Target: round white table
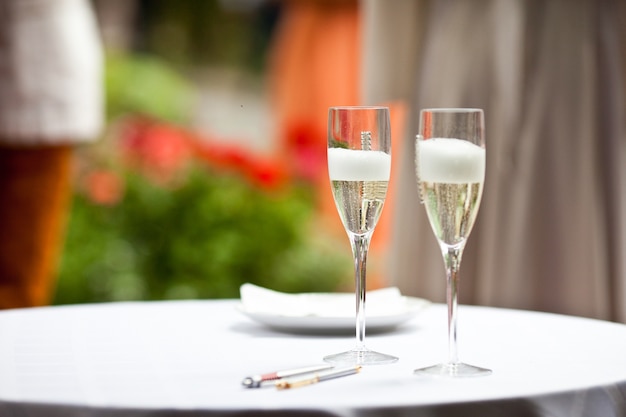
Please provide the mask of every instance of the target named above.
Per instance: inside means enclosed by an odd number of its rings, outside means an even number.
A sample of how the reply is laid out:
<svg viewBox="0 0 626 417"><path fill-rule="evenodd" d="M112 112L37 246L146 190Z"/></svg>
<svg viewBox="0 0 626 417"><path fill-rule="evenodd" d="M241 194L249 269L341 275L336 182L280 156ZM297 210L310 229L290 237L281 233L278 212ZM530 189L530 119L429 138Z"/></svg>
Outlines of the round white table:
<svg viewBox="0 0 626 417"><path fill-rule="evenodd" d="M459 353L462 360L494 370L490 377L459 379L414 376L413 369L446 359L446 306L435 304L396 330L366 337L368 347L400 357L396 364L365 367L360 373L296 389L280 390L273 388L247 389L240 384L246 375L322 363L322 356L353 347L354 335L332 336L281 333L256 323L235 310L236 300L99 304L0 311L0 417L149 416L244 416L248 415L323 416L626 416L626 326L616 323L533 312L480 307L461 306L459 313Z"/></svg>

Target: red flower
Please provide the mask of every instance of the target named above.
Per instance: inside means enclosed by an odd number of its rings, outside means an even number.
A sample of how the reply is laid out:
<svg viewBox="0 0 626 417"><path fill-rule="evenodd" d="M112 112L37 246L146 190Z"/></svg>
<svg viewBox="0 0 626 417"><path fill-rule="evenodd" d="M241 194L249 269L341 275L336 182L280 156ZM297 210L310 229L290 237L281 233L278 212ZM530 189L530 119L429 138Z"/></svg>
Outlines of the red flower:
<svg viewBox="0 0 626 417"><path fill-rule="evenodd" d="M286 171L278 161L269 159L265 160L261 159L251 162L247 171L250 179L258 185L264 188L271 189L277 188L282 185L287 179L287 175Z"/></svg>
<svg viewBox="0 0 626 417"><path fill-rule="evenodd" d="M170 184L187 165L194 158L217 170L238 174L254 184L267 189L272 189L282 186L288 178L286 167L277 159L257 155L238 145L230 145L223 139L201 137L190 131L160 122L142 119L136 119L126 124L122 130L120 146L127 163L136 168L158 183L163 184Z"/></svg>
<svg viewBox="0 0 626 417"><path fill-rule="evenodd" d="M327 173L326 156L326 139L323 132L319 132L313 124L302 122L293 122L286 128L285 135L285 146L286 158L289 162L293 172L299 178L309 181L314 182Z"/></svg>
<svg viewBox="0 0 626 417"><path fill-rule="evenodd" d="M191 148L189 136L184 130L171 125L150 121L134 121L127 125L122 137L121 147L128 163L136 166L152 179L163 184L169 182L188 164L191 154Z"/></svg>
<svg viewBox="0 0 626 417"><path fill-rule="evenodd" d="M119 176L111 171L100 170L91 172L86 176L84 185L86 194L90 201L100 205L109 206L114 206L122 199L123 193L123 182Z"/></svg>
<svg viewBox="0 0 626 417"><path fill-rule="evenodd" d="M276 160L252 154L239 146L235 146L221 143L213 143L197 141L195 147L196 153L200 159L211 166L225 171L239 174L246 178L256 185L268 189L276 188L284 184L288 177L286 169Z"/></svg>

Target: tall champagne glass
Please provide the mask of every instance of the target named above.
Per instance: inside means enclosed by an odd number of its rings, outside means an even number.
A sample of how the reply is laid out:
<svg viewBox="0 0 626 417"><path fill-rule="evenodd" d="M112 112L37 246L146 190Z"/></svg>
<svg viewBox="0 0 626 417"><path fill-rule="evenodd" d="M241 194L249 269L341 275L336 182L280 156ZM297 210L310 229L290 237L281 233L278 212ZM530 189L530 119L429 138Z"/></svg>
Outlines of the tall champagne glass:
<svg viewBox="0 0 626 417"><path fill-rule="evenodd" d="M430 374L452 376L478 376L491 374L490 370L459 362L457 348L457 299L459 279L459 272L463 250L476 218L481 200L485 175L486 154L483 111L479 109L425 109L420 112L420 126L416 144L416 172L421 202L424 204L431 227L438 241L442 253L447 275L448 337L449 362L415 370L419 374Z"/></svg>
<svg viewBox="0 0 626 417"><path fill-rule="evenodd" d="M352 350L327 356L323 360L333 363L368 365L396 362L396 357L372 351L365 347L366 263L370 240L383 208L389 180L391 163L391 146L389 112L387 107L333 107L329 109L328 134L328 166L333 196L342 222L350 239L354 259L355 273L356 319L356 346Z"/></svg>

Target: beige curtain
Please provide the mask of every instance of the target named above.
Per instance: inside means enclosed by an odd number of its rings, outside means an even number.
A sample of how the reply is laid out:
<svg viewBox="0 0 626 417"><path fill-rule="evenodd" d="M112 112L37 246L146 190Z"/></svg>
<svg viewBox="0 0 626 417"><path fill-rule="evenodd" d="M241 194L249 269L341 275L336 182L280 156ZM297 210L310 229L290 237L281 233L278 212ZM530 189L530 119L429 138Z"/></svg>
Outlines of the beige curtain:
<svg viewBox="0 0 626 417"><path fill-rule="evenodd" d="M368 104L402 98L411 104L410 121L402 149L394 149L394 158L401 158L401 173L394 185L396 198L394 239L388 279L405 293L443 302L445 298L445 277L442 258L422 207L418 203L414 172L414 139L420 107L483 107L487 125L487 176L480 214L466 248L461 269L460 302L564 313L626 322L626 159L624 33L624 8L619 0L399 0L389 1L363 0L364 26L364 97Z"/></svg>

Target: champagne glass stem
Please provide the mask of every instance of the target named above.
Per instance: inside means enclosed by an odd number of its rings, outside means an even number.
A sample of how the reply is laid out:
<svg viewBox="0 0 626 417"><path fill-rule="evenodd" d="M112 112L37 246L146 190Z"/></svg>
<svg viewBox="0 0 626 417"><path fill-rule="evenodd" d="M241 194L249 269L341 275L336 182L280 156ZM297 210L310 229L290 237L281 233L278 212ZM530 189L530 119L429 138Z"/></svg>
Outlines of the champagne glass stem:
<svg viewBox="0 0 626 417"><path fill-rule="evenodd" d="M458 364L457 334L457 318L458 296L459 271L462 254L462 247L451 247L446 245L442 245L442 250L447 276L447 295L448 317L448 350L449 364Z"/></svg>
<svg viewBox="0 0 626 417"><path fill-rule="evenodd" d="M356 314L356 351L365 350L365 313L366 291L366 263L370 240L369 234L352 234L351 244L353 252L355 275Z"/></svg>

